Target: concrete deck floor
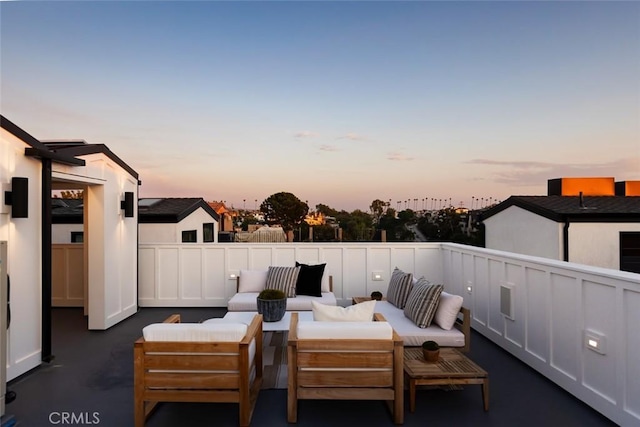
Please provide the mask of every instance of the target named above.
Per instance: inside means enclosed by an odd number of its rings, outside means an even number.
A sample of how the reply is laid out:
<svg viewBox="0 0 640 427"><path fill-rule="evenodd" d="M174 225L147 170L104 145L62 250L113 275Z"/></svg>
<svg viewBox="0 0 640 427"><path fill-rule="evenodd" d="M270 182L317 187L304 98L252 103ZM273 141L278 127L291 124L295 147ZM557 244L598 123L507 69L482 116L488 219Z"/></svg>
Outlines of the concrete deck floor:
<svg viewBox="0 0 640 427"><path fill-rule="evenodd" d="M17 399L6 407L6 413L14 416L22 427L43 427L62 424L61 413L71 413L84 421L74 425L92 425L122 427L133 425L133 343L141 334L141 329L149 323L160 322L171 313L180 313L184 322L194 322L213 317L222 317L227 310L219 308L142 308L137 314L106 331L89 331L81 309L59 308L53 310L53 346L54 360L9 383L9 389L17 393ZM405 426L564 426L614 426L612 422L474 331L469 357L485 369L490 376L490 410L483 412L480 385L465 386L463 390L419 390L417 394L417 410L412 414L408 408L408 393L405 397ZM356 401L300 401L297 425L325 427L392 426L391 416L382 402ZM204 426L236 426L238 422L237 406L232 404L163 403L146 423L147 427ZM286 426L286 390L262 390L259 395L251 426Z"/></svg>

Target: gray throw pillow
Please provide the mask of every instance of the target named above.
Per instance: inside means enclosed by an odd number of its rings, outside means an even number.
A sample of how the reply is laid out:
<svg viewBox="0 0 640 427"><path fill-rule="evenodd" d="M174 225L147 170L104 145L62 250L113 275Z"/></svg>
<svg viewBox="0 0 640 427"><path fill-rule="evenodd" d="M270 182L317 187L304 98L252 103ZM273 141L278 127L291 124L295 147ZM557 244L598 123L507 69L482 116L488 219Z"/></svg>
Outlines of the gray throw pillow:
<svg viewBox="0 0 640 427"><path fill-rule="evenodd" d="M421 328L425 328L430 325L437 310L438 305L443 286L429 283L425 278L420 278L417 283L413 285L413 288L408 298L404 309L404 313L406 317L412 320L415 324Z"/></svg>
<svg viewBox="0 0 640 427"><path fill-rule="evenodd" d="M406 273L396 267L392 273L387 292L387 301L398 308L403 309L405 305L412 288L412 273Z"/></svg>
<svg viewBox="0 0 640 427"><path fill-rule="evenodd" d="M265 289L278 289L283 291L288 298L296 297L296 285L301 267L278 267L270 266L268 269Z"/></svg>

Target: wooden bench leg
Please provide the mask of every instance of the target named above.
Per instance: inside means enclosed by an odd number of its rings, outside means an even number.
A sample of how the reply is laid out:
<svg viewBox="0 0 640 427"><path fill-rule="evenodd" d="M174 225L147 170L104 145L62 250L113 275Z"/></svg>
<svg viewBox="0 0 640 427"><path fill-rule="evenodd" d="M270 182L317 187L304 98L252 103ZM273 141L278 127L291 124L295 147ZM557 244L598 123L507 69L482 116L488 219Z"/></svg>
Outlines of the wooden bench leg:
<svg viewBox="0 0 640 427"><path fill-rule="evenodd" d="M484 411L488 411L489 409L489 379L485 378L481 386L482 386L482 393L483 399Z"/></svg>
<svg viewBox="0 0 640 427"><path fill-rule="evenodd" d="M416 384L416 380L414 379L410 379L409 382L409 394L410 408L410 412L415 412L415 404Z"/></svg>

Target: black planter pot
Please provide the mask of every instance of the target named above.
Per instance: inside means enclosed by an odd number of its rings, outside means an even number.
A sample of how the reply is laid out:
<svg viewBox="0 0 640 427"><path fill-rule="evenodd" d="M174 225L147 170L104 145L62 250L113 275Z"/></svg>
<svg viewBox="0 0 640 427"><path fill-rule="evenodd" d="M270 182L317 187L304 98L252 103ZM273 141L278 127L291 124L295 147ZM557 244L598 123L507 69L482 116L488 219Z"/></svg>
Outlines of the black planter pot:
<svg viewBox="0 0 640 427"><path fill-rule="evenodd" d="M286 298L278 300L264 300L257 297L257 307L258 313L263 315L263 321L268 322L274 322L279 321L283 318L286 311L287 302Z"/></svg>

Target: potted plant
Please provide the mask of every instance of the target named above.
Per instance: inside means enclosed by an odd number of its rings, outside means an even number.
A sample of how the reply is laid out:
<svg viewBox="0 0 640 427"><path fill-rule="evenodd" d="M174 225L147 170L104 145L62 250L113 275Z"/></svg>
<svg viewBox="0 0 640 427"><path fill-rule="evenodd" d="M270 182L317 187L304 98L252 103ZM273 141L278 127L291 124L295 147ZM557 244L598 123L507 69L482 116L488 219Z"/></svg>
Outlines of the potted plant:
<svg viewBox="0 0 640 427"><path fill-rule="evenodd" d="M382 294L381 292L377 291L373 291L371 294L371 299L374 300L378 301L382 300L383 295Z"/></svg>
<svg viewBox="0 0 640 427"><path fill-rule="evenodd" d="M429 340L422 343L422 348L425 361L430 363L434 363L438 362L439 358L439 346L437 342Z"/></svg>
<svg viewBox="0 0 640 427"><path fill-rule="evenodd" d="M268 322L275 322L281 320L286 312L287 300L285 293L281 290L275 289L265 289L258 294L257 301L257 307L258 313L263 315L263 321Z"/></svg>

